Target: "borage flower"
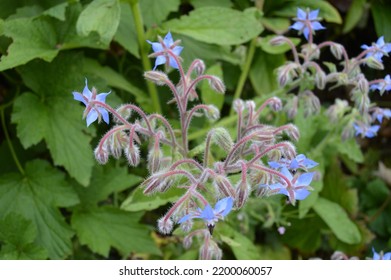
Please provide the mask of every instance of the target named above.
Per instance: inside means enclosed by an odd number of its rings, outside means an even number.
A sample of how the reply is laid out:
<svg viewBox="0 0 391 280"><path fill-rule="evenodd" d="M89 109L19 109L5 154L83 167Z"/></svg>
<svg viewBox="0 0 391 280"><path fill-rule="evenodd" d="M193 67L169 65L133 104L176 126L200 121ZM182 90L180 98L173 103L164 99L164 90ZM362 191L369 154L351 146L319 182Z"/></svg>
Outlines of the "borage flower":
<svg viewBox="0 0 391 280"><path fill-rule="evenodd" d="M386 253L380 252L380 254L375 251L373 247L372 249L373 253L373 260L391 260L391 252Z"/></svg>
<svg viewBox="0 0 391 280"><path fill-rule="evenodd" d="M308 158L303 154L298 154L295 158L291 160L284 158L282 158L278 161L272 161L268 162L269 166L274 169L279 169L284 167L295 170L299 168L303 169L305 170L310 169L318 165L318 163Z"/></svg>
<svg viewBox="0 0 391 280"><path fill-rule="evenodd" d="M303 9L298 8L297 11L297 18L293 19L297 22L290 26L290 29L298 30L300 34L303 33L303 34L308 41L309 33L314 34L316 30L321 30L326 28L317 21L320 20L318 17L319 10L310 11L308 8L307 11L301 10Z"/></svg>
<svg viewBox="0 0 391 280"><path fill-rule="evenodd" d="M296 200L303 200L309 195L312 188L310 185L314 175L314 172L297 175L293 176L286 167L282 167L280 171L282 175L284 175L290 182L290 186L285 183L276 183L269 186L270 190L270 193L281 194L288 196L290 202L294 205Z"/></svg>
<svg viewBox="0 0 391 280"><path fill-rule="evenodd" d="M382 122L383 118L390 119L391 117L391 110L389 109L385 109L376 107L373 112L372 115L372 119L373 121L378 120L380 124Z"/></svg>
<svg viewBox="0 0 391 280"><path fill-rule="evenodd" d="M154 71L158 65L161 65L167 63L172 67L178 69L178 65L176 60L171 57L167 52L167 50L171 50L173 54L179 57L180 54L183 49L183 47L178 45L180 41L178 41L174 42L172 36L170 32L168 32L166 36L165 36L163 40L159 37L159 42L152 42L148 40L147 41L148 43L152 45L152 50L153 48L154 53L158 54L156 58L155 65L153 69Z"/></svg>
<svg viewBox="0 0 391 280"><path fill-rule="evenodd" d="M371 90L379 90L381 95L386 91L390 91L391 89L391 80L390 75L386 75L385 78L378 83L372 84L370 87Z"/></svg>
<svg viewBox="0 0 391 280"><path fill-rule="evenodd" d="M363 124L359 125L355 123L353 125L356 132L355 134L356 136L360 135L363 137L371 138L375 137L377 133L380 128L380 125L376 125L370 126Z"/></svg>
<svg viewBox="0 0 391 280"><path fill-rule="evenodd" d="M216 222L223 219L232 210L233 202L233 197L227 197L222 199L217 202L213 209L208 203L203 210L199 208L195 211L191 212L180 219L178 222L180 224L189 220L190 219L194 219L196 218L203 219L206 223L211 233L212 233L214 227Z"/></svg>
<svg viewBox="0 0 391 280"><path fill-rule="evenodd" d="M73 92L74 100L81 101L86 107L84 114L84 117L86 117L87 127L92 123L98 119L98 122L100 122L102 118L109 125L109 115L107 109L103 108L96 104L91 104L92 101L97 101L105 104L106 96L111 92L106 93L102 93L97 95L97 91L93 86L92 91L89 90L88 85L87 79L85 79L85 86L82 93L77 92Z"/></svg>
<svg viewBox="0 0 391 280"><path fill-rule="evenodd" d="M372 43L372 45L371 46L365 45L365 44L361 46L362 49L369 50L367 54L366 53L366 58L372 57L379 61L380 62L382 62L382 58L384 55L388 55L389 52L391 52L391 44L389 43L385 43L384 38L384 36L381 36L377 41L376 43Z"/></svg>

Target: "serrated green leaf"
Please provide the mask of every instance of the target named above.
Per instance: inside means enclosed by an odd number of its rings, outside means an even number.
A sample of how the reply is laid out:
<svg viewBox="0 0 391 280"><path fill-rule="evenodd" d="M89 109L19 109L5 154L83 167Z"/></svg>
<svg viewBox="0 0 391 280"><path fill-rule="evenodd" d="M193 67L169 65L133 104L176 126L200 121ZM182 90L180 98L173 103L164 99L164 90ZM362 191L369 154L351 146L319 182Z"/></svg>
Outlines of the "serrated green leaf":
<svg viewBox="0 0 391 280"><path fill-rule="evenodd" d="M216 235L220 236L221 240L229 246L238 260L257 260L261 259L261 257L258 248L254 246L254 242L249 239L244 235L242 233L238 232L226 224L222 223L216 226L215 231Z"/></svg>
<svg viewBox="0 0 391 280"><path fill-rule="evenodd" d="M111 246L115 248L126 255L132 252L143 253L147 253L159 255L160 253L152 239L147 228L143 225L139 224L140 214L136 213L131 213L107 206L102 208L92 207L85 209L78 209L74 211L71 221L72 226L76 231L82 245L86 245L94 252L107 257Z"/></svg>
<svg viewBox="0 0 391 280"><path fill-rule="evenodd" d="M342 19L337 9L332 6L331 4L326 1L320 0L296 0L294 1L289 1L279 9L275 11L275 15L288 17L292 18L296 17L297 13L297 8L301 8L304 9L308 8L312 10L319 9L319 16L329 22L340 24L342 23Z"/></svg>
<svg viewBox="0 0 391 280"><path fill-rule="evenodd" d="M137 188L137 189L133 191L129 197L121 204L121 209L132 212L149 210L153 210L168 203L173 202L180 198L183 195L184 191L180 189L176 188L171 188L167 191L163 193L156 193L150 196L146 196L141 188Z"/></svg>
<svg viewBox="0 0 391 280"><path fill-rule="evenodd" d="M159 26L167 17L170 13L178 11L179 6L180 4L180 0L167 0L163 1L149 0L141 0L140 3L140 7L144 23L148 28L155 26Z"/></svg>
<svg viewBox="0 0 391 280"><path fill-rule="evenodd" d="M359 231L357 227L350 219L342 207L338 204L328 200L324 198L319 197L313 208L315 211L331 229L338 239L348 244L358 244L361 240L361 236Z"/></svg>
<svg viewBox="0 0 391 280"><path fill-rule="evenodd" d="M45 249L38 245L33 243L37 235L37 231L32 222L24 218L20 215L14 213L10 213L1 220L0 221L0 240L3 244L0 251L0 259L18 260L41 259L47 259L47 253Z"/></svg>
<svg viewBox="0 0 391 280"><path fill-rule="evenodd" d="M121 13L121 9L120 5L119 0L95 0L90 3L81 13L78 19L76 26L77 31L79 35L84 36L88 36L92 32L96 32L98 33L103 44L108 45L116 33L119 24Z"/></svg>
<svg viewBox="0 0 391 280"><path fill-rule="evenodd" d="M121 12L119 25L116 33L113 39L121 45L128 51L137 58L140 58L139 53L139 48L137 40L137 35L133 17L132 12L130 6L126 3L121 3Z"/></svg>
<svg viewBox="0 0 391 280"><path fill-rule="evenodd" d="M40 160L34 160L26 164L25 169L25 175L15 174L6 174L0 177L0 217L3 217L9 213L17 213L33 223L38 231L37 239L36 243L46 249L50 258L55 259L60 259L69 255L72 249L71 239L73 232L66 223L58 208L72 206L79 202L77 195L65 180L64 174L51 166L47 162Z"/></svg>
<svg viewBox="0 0 391 280"><path fill-rule="evenodd" d="M102 200L107 198L107 196L114 192L118 192L124 190L137 184L141 182L142 178L133 174L129 174L126 167L118 167L114 168L110 166L95 166L93 172L92 179L90 184L88 188L82 187L76 188L76 189L83 204L95 204Z"/></svg>
<svg viewBox="0 0 391 280"><path fill-rule="evenodd" d="M15 101L12 117L12 122L17 124L17 134L25 149L44 139L49 149L55 164L64 166L71 176L84 186L88 185L94 163L90 143L91 137L85 133L85 123L82 119L82 107L73 100L72 92L79 83L79 92L85 86L81 75L82 61L80 56L67 53L60 56L50 64L42 61L34 61L19 69L25 84L38 94L28 93L21 94Z"/></svg>
<svg viewBox="0 0 391 280"><path fill-rule="evenodd" d="M267 54L261 50L257 50L255 54L253 62L249 74L251 82L254 88L258 95L263 95L268 94L274 90L278 89L277 79L276 74L274 70L285 62L284 55L280 54L276 55Z"/></svg>
<svg viewBox="0 0 391 280"><path fill-rule="evenodd" d="M203 42L221 45L237 45L246 42L260 34L264 28L256 18L254 14L242 12L228 8L216 7L206 7L193 10L189 15L185 15L178 19L171 20L163 24L164 28L173 32L188 36Z"/></svg>
<svg viewBox="0 0 391 280"><path fill-rule="evenodd" d="M201 99L204 104L210 104L215 105L220 111L224 103L224 94L218 93L211 88L208 81L203 81L201 85ZM218 77L222 80L223 74L221 64L216 64L208 68L205 74L209 75L213 75Z"/></svg>

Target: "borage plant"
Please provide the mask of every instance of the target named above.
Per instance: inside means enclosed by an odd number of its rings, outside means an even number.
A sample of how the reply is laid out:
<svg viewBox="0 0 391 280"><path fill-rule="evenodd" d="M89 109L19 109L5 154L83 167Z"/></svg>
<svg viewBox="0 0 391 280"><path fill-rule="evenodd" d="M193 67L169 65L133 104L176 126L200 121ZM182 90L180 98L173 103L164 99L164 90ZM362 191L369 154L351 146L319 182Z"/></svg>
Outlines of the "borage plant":
<svg viewBox="0 0 391 280"><path fill-rule="evenodd" d="M268 99L258 109L253 101L236 100L233 105L237 115L236 142L233 140L228 130L222 127L213 128L207 134L204 144L202 158L192 157L189 149L188 132L192 119L202 115L213 121L218 119L220 112L215 106L206 104L190 105L192 101L198 98L197 85L202 81L207 80L212 89L221 94L225 92L225 85L218 77L204 74L205 66L201 60L195 59L185 73L182 65L180 41L174 41L169 32L164 39L159 37L159 42L150 42L154 51L150 56L156 58L154 70L160 65L177 69L181 78L176 85L170 80L165 72L155 70L145 72L144 77L158 85L169 87L174 97L169 103L175 103L180 117L180 136L165 117L159 114L146 114L143 109L134 104L124 104L115 109L104 102L108 93L97 94L96 88L88 89L87 81L82 93L74 92L74 98L86 106L84 113L88 125L97 120L109 123L109 112L113 117L115 124L102 138L95 150L95 157L99 163L104 164L108 161L110 155L117 159L124 154L130 166L137 166L140 162L144 142L148 142L147 166L150 175L141 185L145 195L166 191L174 186L184 191L181 196L158 222L158 229L163 234L171 234L175 224L179 224L181 229L186 235L183 240L185 248L191 246L193 237L198 237L200 241L200 259L222 259L222 251L212 234L217 222L226 218L231 211L242 208L252 192L261 197L278 194L287 195L289 203L294 205L296 201L305 199L310 193L314 173L307 170L318 164L302 155L296 155L295 146L291 141L283 140L287 136L294 141L299 140L299 130L292 124L276 127L259 123L261 113L269 105L272 110L277 111L283 107L280 99L273 97ZM224 155L212 150L213 145L219 146L218 151L224 151ZM215 162L214 158L223 159Z"/></svg>

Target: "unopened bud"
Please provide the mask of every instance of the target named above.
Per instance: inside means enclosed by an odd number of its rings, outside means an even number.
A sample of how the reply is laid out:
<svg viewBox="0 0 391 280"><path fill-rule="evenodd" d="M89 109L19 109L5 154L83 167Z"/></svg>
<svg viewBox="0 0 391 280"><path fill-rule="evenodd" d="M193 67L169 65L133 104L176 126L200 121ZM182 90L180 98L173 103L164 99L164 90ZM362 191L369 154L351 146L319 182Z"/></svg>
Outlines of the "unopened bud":
<svg viewBox="0 0 391 280"><path fill-rule="evenodd" d="M217 92L223 94L224 94L226 89L224 84L221 80L221 79L215 76L213 76L209 79L209 83L212 89Z"/></svg>
<svg viewBox="0 0 391 280"><path fill-rule="evenodd" d="M270 107L271 107L273 111L280 111L282 108L282 103L281 99L276 97L273 97L269 99L270 101Z"/></svg>
<svg viewBox="0 0 391 280"><path fill-rule="evenodd" d="M164 216L158 220L158 230L163 234L170 234L173 228L173 221L171 219Z"/></svg>
<svg viewBox="0 0 391 280"><path fill-rule="evenodd" d="M131 116L132 110L127 105L129 104L125 104L121 106L116 110L118 114L119 114L125 119L129 119ZM114 121L118 123L122 123L123 122L118 119L115 116Z"/></svg>
<svg viewBox="0 0 391 280"><path fill-rule="evenodd" d="M308 56L310 60L314 60L319 58L320 54L320 51L317 45L315 44L306 44L302 46L302 53L304 56Z"/></svg>
<svg viewBox="0 0 391 280"><path fill-rule="evenodd" d="M269 189L267 184L260 184L256 190L255 194L259 197L263 197L268 196L268 191Z"/></svg>
<svg viewBox="0 0 391 280"><path fill-rule="evenodd" d="M283 36L277 36L275 37L269 41L269 44L273 46L278 46L286 43L287 38L286 38Z"/></svg>
<svg viewBox="0 0 391 280"><path fill-rule="evenodd" d="M371 56L366 59L366 64L370 67L377 70L383 70L384 68L384 66L382 62L381 62L377 59Z"/></svg>
<svg viewBox="0 0 391 280"><path fill-rule="evenodd" d="M236 99L233 104L233 107L234 111L238 113L238 112L242 112L244 110L245 106L244 102L240 99Z"/></svg>
<svg viewBox="0 0 391 280"><path fill-rule="evenodd" d="M326 84L326 76L324 72L320 70L318 70L315 75L315 82L318 88L320 89L324 89Z"/></svg>
<svg viewBox="0 0 391 280"><path fill-rule="evenodd" d="M285 131L288 136L295 141L298 141L300 136L300 134L299 130L296 125L291 124L289 124L284 127L286 127Z"/></svg>
<svg viewBox="0 0 391 280"><path fill-rule="evenodd" d="M185 249L189 249L191 247L192 243L193 235L190 235L186 236L183 240L183 246Z"/></svg>
<svg viewBox="0 0 391 280"><path fill-rule="evenodd" d="M286 105L286 109L287 113L289 119L293 119L296 115L298 111L298 104L299 100L297 96L295 96L289 100L288 101Z"/></svg>
<svg viewBox="0 0 391 280"><path fill-rule="evenodd" d="M232 139L229 133L225 128L220 127L215 129L214 129L212 137L214 143L219 146L225 151L227 152L231 151L232 148L234 144Z"/></svg>
<svg viewBox="0 0 391 280"><path fill-rule="evenodd" d="M163 157L163 154L160 148L159 147L157 148L153 147L149 152L148 157L148 162L147 166L150 173L152 174L160 170L160 164Z"/></svg>
<svg viewBox="0 0 391 280"><path fill-rule="evenodd" d="M252 111L250 110L254 111L256 106L255 102L251 100L249 100L245 102L245 105L248 111Z"/></svg>
<svg viewBox="0 0 391 280"><path fill-rule="evenodd" d="M205 69L205 64L202 60L198 59L197 59L193 61L194 69L197 75L202 75L204 73Z"/></svg>
<svg viewBox="0 0 391 280"><path fill-rule="evenodd" d="M281 151L283 156L290 160L294 158L295 158L296 154L296 149L294 145L290 142L286 141L282 143L284 143L284 147Z"/></svg>
<svg viewBox="0 0 391 280"><path fill-rule="evenodd" d="M189 232L192 228L193 224L192 219L188 219L188 220L180 224L182 225L180 226L183 231L185 232ZM191 244L192 239L189 240L190 242L189 246L190 248Z"/></svg>
<svg viewBox="0 0 391 280"><path fill-rule="evenodd" d="M218 120L220 117L220 113L217 107L213 105L208 105L208 108L204 110L205 115L209 120L214 121Z"/></svg>
<svg viewBox="0 0 391 280"><path fill-rule="evenodd" d="M160 71L147 71L144 73L144 77L152 82L153 82L158 85L165 85L168 80L168 77L164 72Z"/></svg>
<svg viewBox="0 0 391 280"><path fill-rule="evenodd" d="M222 197L235 197L236 194L234 189L231 183L227 177L222 175L217 175L214 179L214 180L213 184L217 192L222 194Z"/></svg>
<svg viewBox="0 0 391 280"><path fill-rule="evenodd" d="M242 180L237 184L236 189L236 193L235 200L236 206L237 208L241 208L244 205L248 198L250 193L251 189L250 185L246 182L243 182Z"/></svg>
<svg viewBox="0 0 391 280"><path fill-rule="evenodd" d="M99 145L94 151L94 153L95 157L99 164L106 164L108 160L109 156L109 153L106 147L104 146L100 147Z"/></svg>
<svg viewBox="0 0 391 280"><path fill-rule="evenodd" d="M369 90L369 86L368 81L363 74L359 74L358 79L358 81L357 86L360 91L364 94L367 94Z"/></svg>
<svg viewBox="0 0 391 280"><path fill-rule="evenodd" d="M344 47L340 44L336 43L333 43L330 48L331 52L334 56L335 58L339 60L342 59L343 54L345 51Z"/></svg>
<svg viewBox="0 0 391 280"><path fill-rule="evenodd" d="M130 166L138 166L138 165L140 162L140 150L138 146L133 144L132 144L125 148L125 155Z"/></svg>

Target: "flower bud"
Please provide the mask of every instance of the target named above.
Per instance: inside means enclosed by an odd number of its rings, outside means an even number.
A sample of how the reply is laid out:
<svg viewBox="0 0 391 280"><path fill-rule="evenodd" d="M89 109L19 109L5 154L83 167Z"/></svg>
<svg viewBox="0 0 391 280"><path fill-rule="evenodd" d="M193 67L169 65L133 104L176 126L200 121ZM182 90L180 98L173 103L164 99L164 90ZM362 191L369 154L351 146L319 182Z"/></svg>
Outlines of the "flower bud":
<svg viewBox="0 0 391 280"><path fill-rule="evenodd" d="M108 160L109 156L109 154L106 147L103 144L101 148L99 145L98 145L94 152L95 157L99 164L106 164Z"/></svg>
<svg viewBox="0 0 391 280"><path fill-rule="evenodd" d="M116 109L117 113L121 115L124 119L129 119L131 117L132 109L126 106L129 104L125 104ZM118 123L123 123L118 118L114 117L114 121Z"/></svg>
<svg viewBox="0 0 391 280"><path fill-rule="evenodd" d="M241 208L244 205L248 198L250 193L251 189L250 185L245 181L245 182L241 180L237 185L236 188L235 203L237 208Z"/></svg>
<svg viewBox="0 0 391 280"><path fill-rule="evenodd" d="M282 108L282 103L281 99L276 97L273 97L269 99L269 103L271 108L272 108L273 111L277 111L276 112L281 110Z"/></svg>
<svg viewBox="0 0 391 280"><path fill-rule="evenodd" d="M242 112L244 110L245 106L244 102L240 99L236 99L233 104L233 107L234 111L238 113L238 112Z"/></svg>
<svg viewBox="0 0 391 280"><path fill-rule="evenodd" d="M369 86L368 81L363 74L359 74L358 76L358 80L357 85L358 89L364 94L367 94L369 90Z"/></svg>
<svg viewBox="0 0 391 280"><path fill-rule="evenodd" d="M205 63L203 61L199 59L196 59L193 61L194 69L197 75L201 75L204 73L206 66L205 68Z"/></svg>
<svg viewBox="0 0 391 280"><path fill-rule="evenodd" d="M320 89L324 89L326 84L326 76L324 72L320 70L318 70L315 75L315 82L318 88Z"/></svg>
<svg viewBox="0 0 391 280"><path fill-rule="evenodd" d="M220 113L217 107L213 105L208 105L208 108L204 110L205 115L209 120L214 121L218 120L220 117Z"/></svg>
<svg viewBox="0 0 391 280"><path fill-rule="evenodd" d="M173 222L171 218L168 218L164 216L158 220L158 230L163 234L170 234L173 228Z"/></svg>
<svg viewBox="0 0 391 280"><path fill-rule="evenodd" d="M278 46L286 43L287 38L286 38L283 36L277 36L275 37L269 41L269 44L273 46Z"/></svg>
<svg viewBox="0 0 391 280"><path fill-rule="evenodd" d="M286 141L284 141L284 147L281 151L283 156L290 160L294 158L295 158L296 154L296 149L294 145L290 142Z"/></svg>
<svg viewBox="0 0 391 280"><path fill-rule="evenodd" d="M125 148L125 155L130 166L132 166L137 167L140 162L140 150L138 146L133 144L132 144Z"/></svg>
<svg viewBox="0 0 391 280"><path fill-rule="evenodd" d="M256 190L255 194L259 197L264 197L268 196L268 192L269 188L267 184L259 184Z"/></svg>
<svg viewBox="0 0 391 280"><path fill-rule="evenodd" d="M221 80L221 79L215 76L211 76L210 80L209 78L209 83L212 89L217 92L223 94L224 94L226 89L224 84Z"/></svg>
<svg viewBox="0 0 391 280"><path fill-rule="evenodd" d="M227 152L231 151L232 148L234 144L232 139L229 133L225 128L220 127L213 130L212 138L214 143L222 148L223 150Z"/></svg>
<svg viewBox="0 0 391 280"><path fill-rule="evenodd" d="M193 235L190 235L186 236L183 240L183 246L185 249L189 249L191 247L193 238ZM181 228L182 226L182 225L186 223L187 222L183 223L182 222Z"/></svg>
<svg viewBox="0 0 391 280"><path fill-rule="evenodd" d="M345 50L343 46L342 45L337 43L333 43L330 48L331 53L333 54L335 58L339 60L342 59L343 54Z"/></svg>
<svg viewBox="0 0 391 280"><path fill-rule="evenodd" d="M147 71L144 73L144 77L148 80L155 83L155 84L160 85L165 85L168 80L168 77L164 72L160 71Z"/></svg>
<svg viewBox="0 0 391 280"><path fill-rule="evenodd" d="M366 59L366 64L370 67L377 70L384 70L384 66L382 62L381 62L377 59L371 56Z"/></svg>
<svg viewBox="0 0 391 280"><path fill-rule="evenodd" d="M182 223L181 224L180 226L183 231L185 232L189 232L192 228L193 224L192 219L188 219L188 220ZM189 242L190 240L190 244L189 248L191 245L191 241L192 241L190 238Z"/></svg>
<svg viewBox="0 0 391 280"><path fill-rule="evenodd" d="M320 55L320 51L317 45L315 44L304 44L306 45L302 45L302 54L305 56L309 56L309 59L312 60L319 59Z"/></svg>
<svg viewBox="0 0 391 280"><path fill-rule="evenodd" d="M225 197L235 197L236 195L235 189L233 187L231 183L227 177L219 174L214 179L213 185L215 188L217 193L221 193L222 195L220 196Z"/></svg>

